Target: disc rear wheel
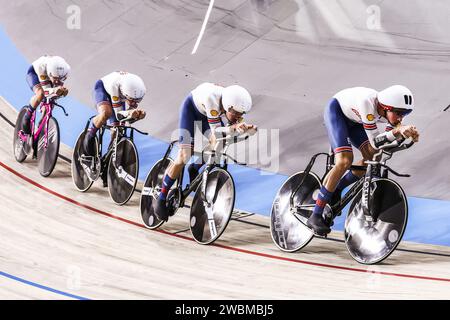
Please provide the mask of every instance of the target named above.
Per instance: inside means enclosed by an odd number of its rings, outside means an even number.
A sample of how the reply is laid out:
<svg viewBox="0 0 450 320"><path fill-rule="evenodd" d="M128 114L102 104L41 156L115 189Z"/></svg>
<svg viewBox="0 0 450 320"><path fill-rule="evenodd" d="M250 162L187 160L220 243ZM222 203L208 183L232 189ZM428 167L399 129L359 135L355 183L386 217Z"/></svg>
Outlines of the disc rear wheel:
<svg viewBox="0 0 450 320"><path fill-rule="evenodd" d="M153 210L152 203L158 199L161 189L162 182L167 169L173 162L172 158L168 158L163 161L163 159L159 160L152 168L146 178L141 196L140 202L140 206L141 216L145 226L150 229L156 229L161 226L164 222L157 217Z"/></svg>
<svg viewBox="0 0 450 320"><path fill-rule="evenodd" d="M81 163L82 146L85 136L84 130L79 136L77 140L73 150L71 167L72 177L73 182L78 191L84 192L88 191L91 187L93 183L89 178L84 169ZM95 143L97 146L97 137L95 137L96 141Z"/></svg>
<svg viewBox="0 0 450 320"><path fill-rule="evenodd" d="M312 213L321 185L320 179L314 174L310 172L305 179L303 184L297 192L294 198L294 212L291 210L290 199L293 192L297 189L305 174L304 172L300 172L290 177L282 186L278 192L272 207L270 225L272 240L280 250L287 252L294 252L299 250L308 244L315 235L306 225L306 221Z"/></svg>
<svg viewBox="0 0 450 320"><path fill-rule="evenodd" d="M24 122L24 118L27 111L24 107L19 113L16 121L13 139L13 150L16 161L20 163L24 162L27 157L27 155L24 149L24 144L26 143L20 139L19 135L19 131L23 128Z"/></svg>

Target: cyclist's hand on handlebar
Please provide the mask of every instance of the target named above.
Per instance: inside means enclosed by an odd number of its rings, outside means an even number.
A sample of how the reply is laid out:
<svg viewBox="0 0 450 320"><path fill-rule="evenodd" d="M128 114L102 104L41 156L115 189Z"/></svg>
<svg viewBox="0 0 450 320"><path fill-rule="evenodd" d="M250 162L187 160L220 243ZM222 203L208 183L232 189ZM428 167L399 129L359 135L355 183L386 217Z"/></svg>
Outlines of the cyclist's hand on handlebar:
<svg viewBox="0 0 450 320"><path fill-rule="evenodd" d="M247 129L247 124L243 122L241 123L240 123L232 125L233 129L235 130L232 130L238 134L243 134Z"/></svg>
<svg viewBox="0 0 450 320"><path fill-rule="evenodd" d="M246 133L248 133L249 136L251 136L255 135L258 129L259 128L255 125L249 125L247 130Z"/></svg>
<svg viewBox="0 0 450 320"><path fill-rule="evenodd" d="M135 109L131 111L131 117L136 120L141 120L145 118L146 114L147 113L143 110L139 109Z"/></svg>
<svg viewBox="0 0 450 320"><path fill-rule="evenodd" d="M249 133L250 135L254 135L252 134L256 133L257 127L253 125L245 124L247 123L244 122L240 123L233 125L234 131L239 134Z"/></svg>
<svg viewBox="0 0 450 320"><path fill-rule="evenodd" d="M407 126L402 126L397 129L399 134L400 134L406 139L411 138L414 142L418 142L419 140L419 133L416 127L411 125L405 125Z"/></svg>
<svg viewBox="0 0 450 320"><path fill-rule="evenodd" d="M56 91L56 95L59 97L67 96L69 91L67 88L63 87L58 87Z"/></svg>

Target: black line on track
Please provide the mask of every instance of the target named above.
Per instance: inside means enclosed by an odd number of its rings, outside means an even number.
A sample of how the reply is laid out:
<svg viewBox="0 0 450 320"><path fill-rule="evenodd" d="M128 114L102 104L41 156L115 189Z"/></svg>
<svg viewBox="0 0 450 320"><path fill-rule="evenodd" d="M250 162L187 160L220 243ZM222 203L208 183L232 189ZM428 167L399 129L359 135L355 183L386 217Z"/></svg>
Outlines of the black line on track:
<svg viewBox="0 0 450 320"><path fill-rule="evenodd" d="M14 128L15 128L15 124L12 122L5 116L0 112L0 117L4 119L8 124Z"/></svg>

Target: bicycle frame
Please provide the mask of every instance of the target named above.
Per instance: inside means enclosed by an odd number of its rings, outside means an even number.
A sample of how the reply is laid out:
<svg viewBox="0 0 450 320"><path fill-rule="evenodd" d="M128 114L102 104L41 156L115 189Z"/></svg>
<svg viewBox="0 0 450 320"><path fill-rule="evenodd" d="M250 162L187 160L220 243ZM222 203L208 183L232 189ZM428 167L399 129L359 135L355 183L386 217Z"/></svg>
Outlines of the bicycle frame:
<svg viewBox="0 0 450 320"><path fill-rule="evenodd" d="M322 182L334 166L334 154L324 153L319 153L313 156L305 171L302 179L298 186L290 196L290 204L291 208L295 208L294 199L297 193L305 181L315 163L316 160L319 156L324 155L326 156L326 170L321 180ZM360 191L363 186L364 178L359 179L345 195L337 207L333 208L333 214L342 211L346 206L356 195ZM365 166L358 166L354 165L356 166L351 166L350 170L365 170L368 168ZM370 180L373 178L370 176Z"/></svg>
<svg viewBox="0 0 450 320"><path fill-rule="evenodd" d="M115 157L118 141L122 138L118 129L108 147L107 152L102 157L103 149L103 137L105 133L108 129L109 128L105 126L100 129L99 134L99 141L98 152L101 164L102 164L102 171L107 164L107 160L112 154L113 158L113 164L115 165Z"/></svg>
<svg viewBox="0 0 450 320"><path fill-rule="evenodd" d="M60 107L63 111L66 116L68 115L64 107L56 103L51 97L47 97L45 102L42 102L39 108L43 116L40 121L37 129L35 128L36 118L36 112L34 112L30 120L30 124L32 141L33 145L37 142L43 129L44 131L44 148L47 148L49 139L49 135L48 126L49 121L52 116L52 113L55 106ZM27 137L21 132L20 139L24 142L26 142Z"/></svg>
<svg viewBox="0 0 450 320"><path fill-rule="evenodd" d="M124 120L126 121L121 121L119 125L117 126L104 125L99 129L98 140L98 153L101 165L101 171L103 171L108 164L108 160L111 155L113 156L113 164L115 167L116 157L115 159L116 154L117 146L120 141L124 137L134 141L134 130L144 135L148 135L148 134L128 125L128 120ZM112 130L116 130L116 132L108 147L107 152L102 157L103 149L103 138L106 130ZM87 122L85 128L86 133L92 120L96 116L92 116ZM128 130L130 130L130 134L128 136Z"/></svg>
<svg viewBox="0 0 450 320"><path fill-rule="evenodd" d="M48 141L48 122L52 115L53 107L51 103L43 103L40 108L40 110L43 115L43 117L40 122L38 128L35 133L34 130L35 129L36 111L33 115L31 119L31 125L33 141L37 140L41 132L44 128L45 127L44 135L45 143L44 147L47 147Z"/></svg>
<svg viewBox="0 0 450 320"><path fill-rule="evenodd" d="M388 178L388 172L392 172L394 175L402 177L408 177L411 175L405 174L400 174L390 168L386 164L387 161L392 158L393 153L410 148L415 143L413 142L403 145L401 141L389 151L385 151L390 145L385 146L386 148L382 147L378 153L374 155L372 161L366 161L367 166L360 166L352 165L349 170L364 171L366 172L364 176L359 179L344 196L339 203L332 208L332 220L355 198L358 193L362 190L362 205L363 211L366 216L371 216L376 221L371 212L372 204L372 195L373 193L371 189L373 177L379 177ZM327 155L326 170L321 180L322 182L334 166L334 154L320 153L313 156L305 171L305 173L301 181L290 197L290 209L295 211L294 199L296 194L304 183L306 178L309 174L318 156L323 155ZM383 155L387 155L384 159L380 159Z"/></svg>
<svg viewBox="0 0 450 320"><path fill-rule="evenodd" d="M201 197L202 201L207 202L206 197L206 190L208 175L214 168L218 167L222 168L226 170L227 166L227 162L225 158L223 166L215 162L216 158L216 152L213 150L206 164L206 166L202 173L197 176L189 185L187 185L185 189L182 189L183 181L183 173L177 184L177 188L181 191L180 207L184 206L184 203L188 196L197 189L200 184L202 184ZM183 170L184 173L184 167Z"/></svg>
<svg viewBox="0 0 450 320"><path fill-rule="evenodd" d="M228 158L237 163L239 163L226 153L231 143L226 144L222 151L218 152L216 151L219 145L223 140L227 140L227 137L217 139L216 145L213 150L209 151L209 156L204 170L184 189L182 190L184 173L184 166L183 168L181 176L177 181L176 189L180 190L181 198L179 201L179 207L183 207L186 199L191 193L197 189L200 183L202 183L201 197L202 201L207 202L206 195L207 180L210 172L217 167L227 170L228 164ZM164 163L169 156L174 146L178 141L173 141L169 146L162 161L161 160L160 166ZM235 143L248 139L249 135L244 138L233 137L233 143ZM202 151L202 160L208 147L206 146ZM153 186L153 190L155 190L155 186ZM242 165L246 164L240 163ZM219 161L215 160L219 159Z"/></svg>

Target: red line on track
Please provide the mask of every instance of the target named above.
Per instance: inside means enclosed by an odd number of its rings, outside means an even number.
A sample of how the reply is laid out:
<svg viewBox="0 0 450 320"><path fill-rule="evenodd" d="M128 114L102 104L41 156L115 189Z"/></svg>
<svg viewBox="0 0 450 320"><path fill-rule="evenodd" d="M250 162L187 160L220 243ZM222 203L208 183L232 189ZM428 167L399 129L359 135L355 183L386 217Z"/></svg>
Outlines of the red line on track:
<svg viewBox="0 0 450 320"><path fill-rule="evenodd" d="M363 273L368 273L405 278L445 282L450 282L450 278L442 278L423 276L405 274L388 272L381 272L356 268L320 263L285 257L262 253L219 244L211 244L213 246L232 251L271 259L284 261L319 267L349 271ZM38 183L16 171L2 162L0 160L0 166L16 176L40 189L49 193L59 198L75 205L96 213L114 219L142 228L147 229L144 225L95 208L93 207L79 202L54 191ZM161 230L153 230L166 235L190 241L195 241L191 238Z"/></svg>

